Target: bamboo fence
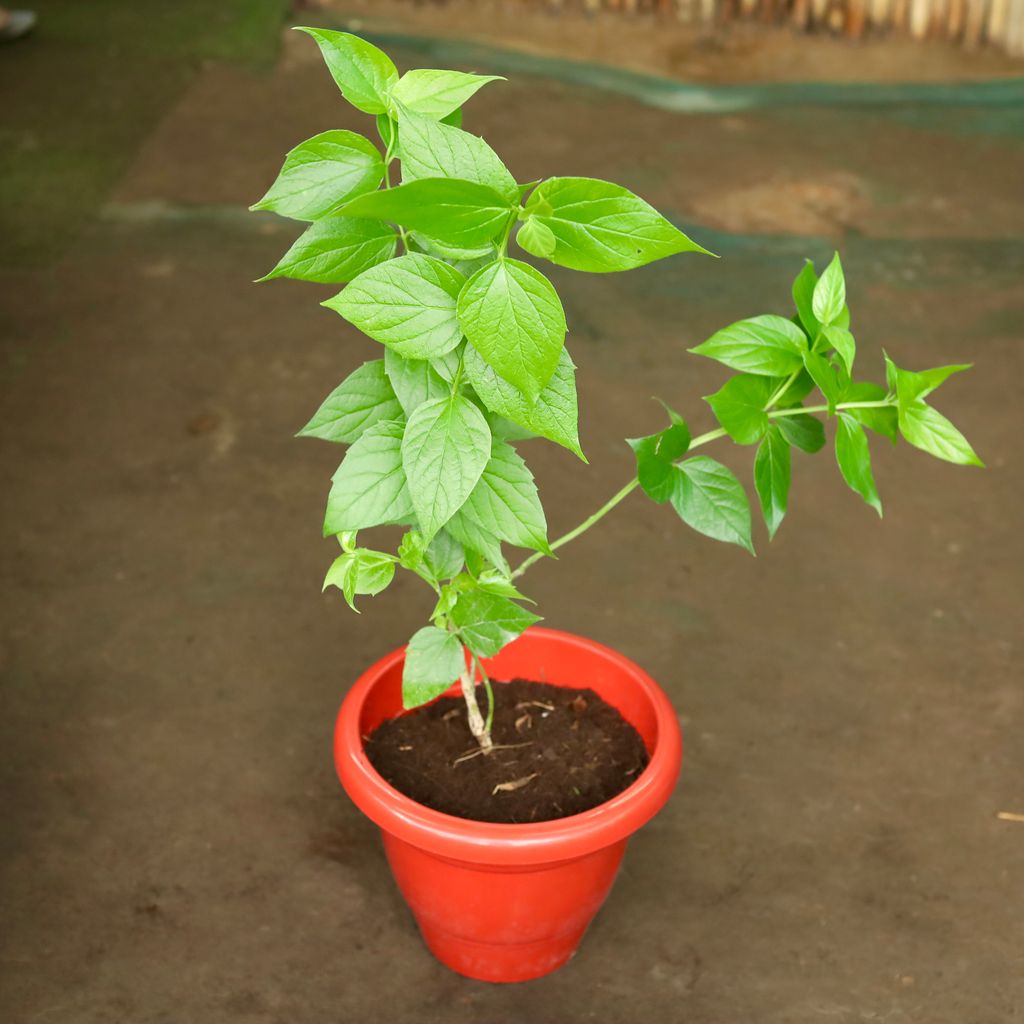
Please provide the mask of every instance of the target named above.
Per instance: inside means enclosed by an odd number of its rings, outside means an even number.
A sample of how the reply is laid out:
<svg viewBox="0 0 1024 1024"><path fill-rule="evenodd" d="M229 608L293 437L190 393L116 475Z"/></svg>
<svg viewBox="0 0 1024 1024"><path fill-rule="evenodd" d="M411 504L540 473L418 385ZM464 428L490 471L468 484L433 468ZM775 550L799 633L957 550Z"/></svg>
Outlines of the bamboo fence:
<svg viewBox="0 0 1024 1024"><path fill-rule="evenodd" d="M621 12L625 14L652 14L692 24L725 24L742 21L792 25L803 32L824 32L858 39L869 33L900 32L917 40L944 39L972 50L988 45L1017 57L1024 57L1024 0L507 0L511 2L537 9Z"/></svg>

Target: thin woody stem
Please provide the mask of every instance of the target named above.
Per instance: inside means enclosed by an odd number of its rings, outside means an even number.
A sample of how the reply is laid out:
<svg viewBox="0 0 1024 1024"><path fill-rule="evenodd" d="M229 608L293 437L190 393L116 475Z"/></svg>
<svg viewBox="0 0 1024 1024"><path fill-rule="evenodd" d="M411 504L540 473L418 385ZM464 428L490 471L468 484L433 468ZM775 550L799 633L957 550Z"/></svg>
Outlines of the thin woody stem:
<svg viewBox="0 0 1024 1024"><path fill-rule="evenodd" d="M470 665L460 676L461 691L467 708L468 722L471 734L476 738L482 750L485 754L490 752L493 745L490 734L490 729L481 712L477 698L475 680L475 658L473 658Z"/></svg>
<svg viewBox="0 0 1024 1024"><path fill-rule="evenodd" d="M634 477L600 508L577 526L551 543L550 548L554 551L575 539L594 525L634 491L639 484L638 478ZM720 428L699 436L691 442L688 451L692 450L725 435L725 431ZM512 574L513 580L526 572L529 567L545 556L538 551L527 558Z"/></svg>
<svg viewBox="0 0 1024 1024"><path fill-rule="evenodd" d="M549 548L554 551L580 536L599 521L634 491L640 483L635 476L594 513L584 520L574 528L551 543ZM827 405L803 407L766 411L769 418L789 417L805 414L830 411ZM724 429L718 428L700 435L692 440L687 451L686 456L695 449L728 434ZM894 406L894 401L887 400L841 403L835 406L836 411L856 408L881 408ZM540 552L535 552L522 562L512 574L513 579L520 577L534 564L546 555ZM777 394L782 395L786 388L782 388Z"/></svg>

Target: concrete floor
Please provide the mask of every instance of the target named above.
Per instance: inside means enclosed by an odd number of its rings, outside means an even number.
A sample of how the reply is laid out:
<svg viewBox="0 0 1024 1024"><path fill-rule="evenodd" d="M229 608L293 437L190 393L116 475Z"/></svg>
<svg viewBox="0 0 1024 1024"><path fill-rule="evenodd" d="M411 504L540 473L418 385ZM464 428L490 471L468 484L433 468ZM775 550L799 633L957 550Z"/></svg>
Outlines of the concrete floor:
<svg viewBox="0 0 1024 1024"><path fill-rule="evenodd" d="M374 830L349 804L334 779L329 747L334 711L352 678L417 628L428 609L423 589L404 577L355 618L338 597L317 592L332 546L319 538L321 507L338 452L290 438L323 396L375 346L316 303L331 290L287 282L253 286L291 239L289 224L242 213L270 180L286 147L327 126L369 129L340 106L328 77L293 37L272 76L210 65L138 151L104 218L49 268L2 271L2 546L0 836L0 1020L14 1024L325 1024L333 1021L740 1024L1003 1024L1024 1019L1024 824L997 820L997 811L1024 812L1020 379L1024 376L1024 143L996 111L799 107L696 116L666 113L562 81L527 76L483 91L468 110L467 125L492 137L521 181L553 173L597 174L637 189L724 256L717 262L690 256L612 278L555 273L570 322L589 469L550 445L527 446L556 535L628 478L631 455L621 440L659 425L658 393L704 430L711 421L701 402L723 375L684 351L720 323L784 306L800 259L843 248L863 366L881 376L881 347L910 368L973 359L977 368L945 386L939 404L962 427L990 468L983 472L942 465L909 448L874 447L884 522L844 488L829 454L796 458L791 515L771 547L761 533L758 560L690 533L667 512L636 499L528 580L548 623L608 642L644 664L677 702L687 744L681 785L665 812L634 840L618 884L575 960L556 976L516 987L492 987L453 976L429 957L390 881ZM723 452L746 475L750 452Z"/></svg>

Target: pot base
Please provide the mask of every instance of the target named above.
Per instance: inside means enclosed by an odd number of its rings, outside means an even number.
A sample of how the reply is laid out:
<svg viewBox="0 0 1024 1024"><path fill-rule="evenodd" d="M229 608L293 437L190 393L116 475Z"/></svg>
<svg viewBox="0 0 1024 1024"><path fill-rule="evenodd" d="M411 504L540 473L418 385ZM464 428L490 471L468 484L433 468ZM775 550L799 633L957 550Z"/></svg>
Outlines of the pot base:
<svg viewBox="0 0 1024 1024"><path fill-rule="evenodd" d="M425 943L441 962L467 977L490 982L518 982L540 977L557 969L571 957L611 887L625 851L626 839L571 861L507 870L482 869L479 865L440 858L384 833L384 848L397 883L412 911Z"/></svg>
<svg viewBox="0 0 1024 1024"><path fill-rule="evenodd" d="M427 947L441 963L460 974L476 980L497 983L523 982L539 978L560 968L574 955L586 929L582 928L567 935L512 946L477 942L461 938L437 929L420 929Z"/></svg>

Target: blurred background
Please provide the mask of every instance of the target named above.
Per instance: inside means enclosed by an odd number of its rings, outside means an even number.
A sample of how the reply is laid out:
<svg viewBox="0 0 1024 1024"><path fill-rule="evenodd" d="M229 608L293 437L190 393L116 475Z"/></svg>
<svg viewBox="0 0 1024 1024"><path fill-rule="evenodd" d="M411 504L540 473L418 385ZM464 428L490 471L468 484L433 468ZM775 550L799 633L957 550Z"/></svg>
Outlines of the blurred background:
<svg viewBox="0 0 1024 1024"><path fill-rule="evenodd" d="M1024 705L1020 626L1024 615L1020 383L1024 366L1024 10L1023 0L346 0L289 6L284 0L37 0L34 31L0 47L0 870L0 1020L14 1024L389 1021L585 1022L995 1024L1024 1020ZM292 437L327 393L376 346L318 303L336 290L284 280L256 286L301 226L250 212L294 144L329 127L374 134L371 122L342 103L311 39L287 30L292 23L350 29L389 51L399 67L448 67L508 76L466 104L464 127L489 139L521 182L561 173L609 178L641 194L722 260L686 255L627 274L592 278L551 267L569 319L589 468L541 441L527 450L556 535L607 498L633 471L625 438L661 427L660 395L703 431L722 371L684 352L725 322L789 307L789 284L804 260L842 252L864 375L882 379L882 347L907 368L973 361L936 399L989 465L984 472L941 464L909 448L872 444L884 522L846 490L829 454L795 458L790 515L773 544L759 532L757 559L687 532L669 512L636 498L529 580L546 622L610 644L643 664L674 697L687 743L681 785L668 809L635 839L616 888L572 964L540 982L500 989L454 976L430 958L391 883L374 830L348 803L333 777L329 737L341 695L367 664L404 641L429 612L425 591L404 577L355 616L319 587L332 547L320 539L321 508L339 453ZM749 481L750 451L723 455Z"/></svg>

